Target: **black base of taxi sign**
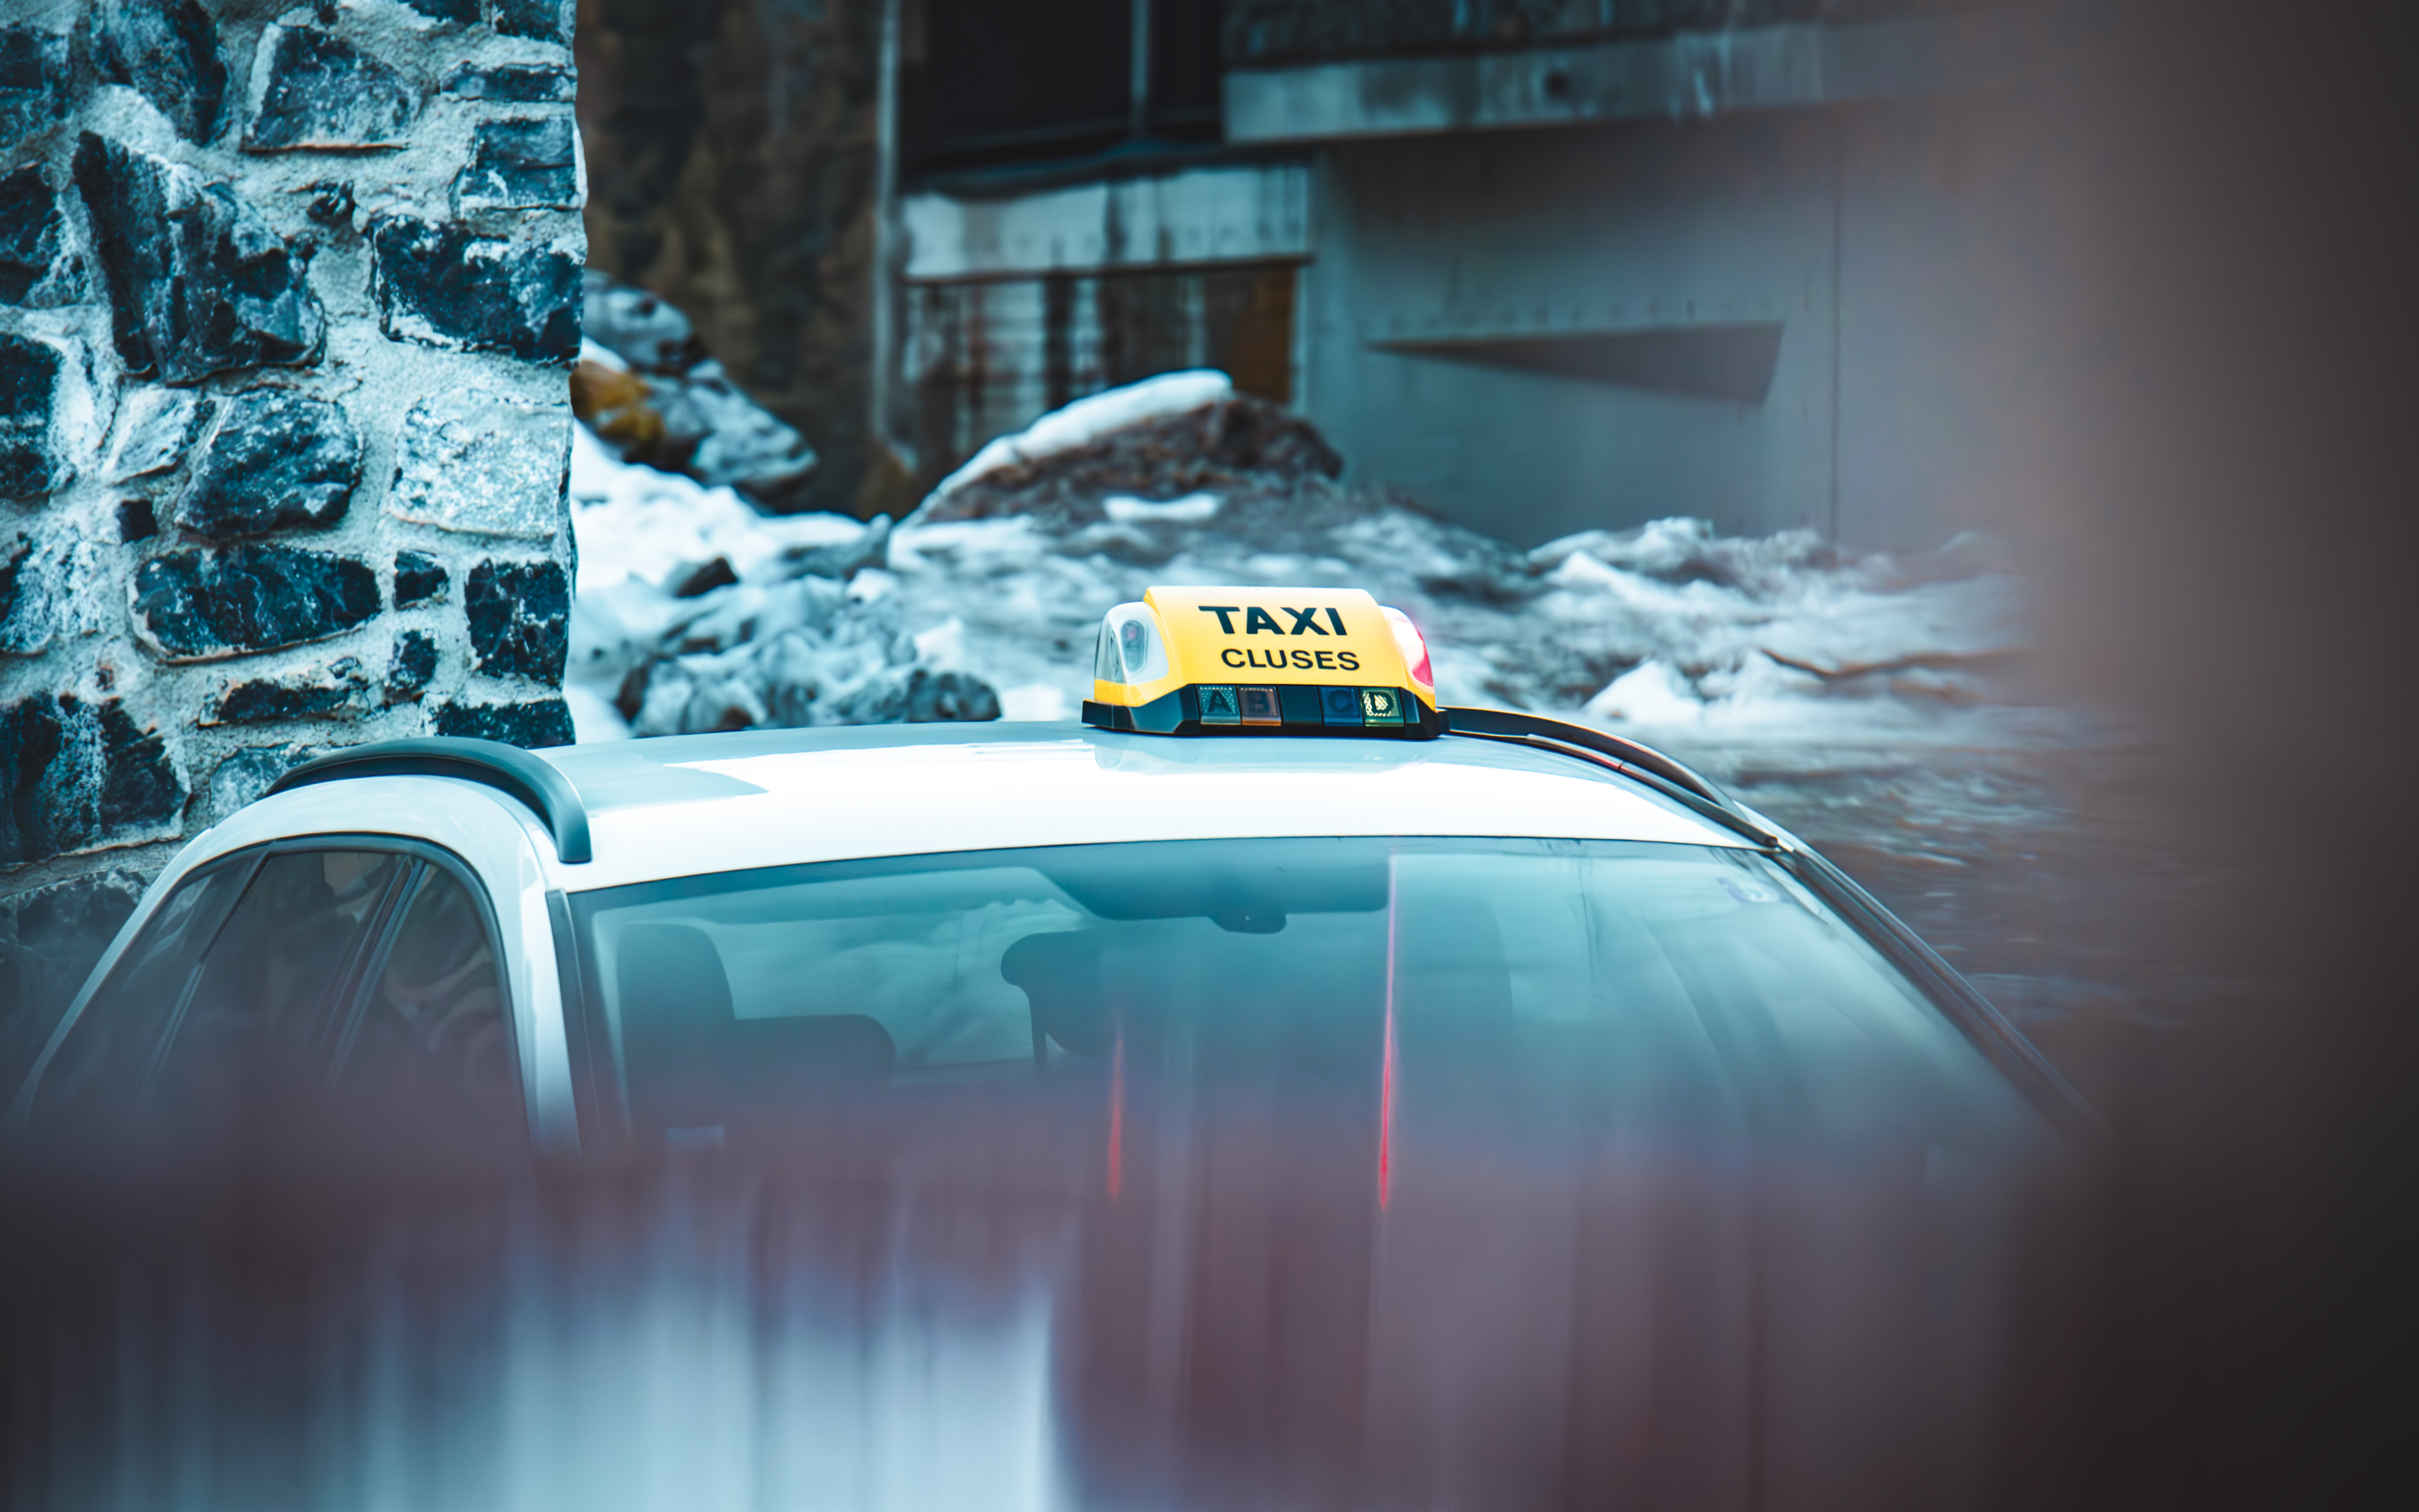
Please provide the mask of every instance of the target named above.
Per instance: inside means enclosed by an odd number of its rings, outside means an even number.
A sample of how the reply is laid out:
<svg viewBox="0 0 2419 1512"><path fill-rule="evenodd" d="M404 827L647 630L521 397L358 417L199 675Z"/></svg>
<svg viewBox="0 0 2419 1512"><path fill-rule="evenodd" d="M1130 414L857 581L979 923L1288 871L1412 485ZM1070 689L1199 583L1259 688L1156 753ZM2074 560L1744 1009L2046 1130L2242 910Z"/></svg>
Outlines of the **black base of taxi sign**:
<svg viewBox="0 0 2419 1512"><path fill-rule="evenodd" d="M1103 730L1172 735L1306 735L1428 739L1445 733L1442 717L1404 688L1282 683L1274 686L1195 685L1179 688L1135 707L1084 701L1083 722Z"/></svg>

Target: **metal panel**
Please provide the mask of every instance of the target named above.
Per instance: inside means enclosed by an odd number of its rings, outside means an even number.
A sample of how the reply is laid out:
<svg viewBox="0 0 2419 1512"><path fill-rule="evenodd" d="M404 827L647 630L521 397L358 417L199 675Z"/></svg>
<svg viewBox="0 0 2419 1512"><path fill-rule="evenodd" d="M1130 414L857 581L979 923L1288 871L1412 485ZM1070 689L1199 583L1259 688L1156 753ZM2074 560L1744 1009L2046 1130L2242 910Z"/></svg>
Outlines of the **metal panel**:
<svg viewBox="0 0 2419 1512"><path fill-rule="evenodd" d="M2009 23L1996 16L1952 16L1846 25L1805 23L1698 33L1581 47L1327 63L1295 68L1230 70L1225 81L1227 140L1237 143L1292 142L1630 120L1706 118L1726 114L1902 97L1978 87L2004 76L2015 53Z"/></svg>
<svg viewBox="0 0 2419 1512"><path fill-rule="evenodd" d="M1738 532L1831 522L1834 162L1833 123L1803 114L1514 137L1479 134L1351 144L1332 149L1318 193L1320 258L1306 268L1303 412L1348 459L1354 479L1394 486L1456 519L1526 546L1574 530L1688 513Z"/></svg>
<svg viewBox="0 0 2419 1512"><path fill-rule="evenodd" d="M905 196L901 210L910 243L904 272L910 282L943 282L976 278L1027 277L1043 273L1308 258L1308 169L1299 163L1205 169L1157 177L1097 182L1009 197L974 199L930 193Z"/></svg>

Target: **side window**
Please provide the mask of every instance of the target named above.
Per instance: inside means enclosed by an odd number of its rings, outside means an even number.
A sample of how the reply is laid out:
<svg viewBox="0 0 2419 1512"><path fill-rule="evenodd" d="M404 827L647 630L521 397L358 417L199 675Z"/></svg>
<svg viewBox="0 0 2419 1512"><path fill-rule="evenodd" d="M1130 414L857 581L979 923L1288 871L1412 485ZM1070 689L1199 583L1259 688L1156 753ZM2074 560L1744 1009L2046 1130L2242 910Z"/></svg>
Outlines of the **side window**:
<svg viewBox="0 0 2419 1512"><path fill-rule="evenodd" d="M511 1129L520 1117L522 1101L499 956L477 900L449 871L429 864L412 881L384 962L335 1047L334 1085L342 1104L377 1126L447 1132Z"/></svg>
<svg viewBox="0 0 2419 1512"><path fill-rule="evenodd" d="M310 1104L364 1134L424 1126L450 1133L509 1128L522 1104L500 959L477 895L445 867L395 852L327 848L239 858L188 879L166 900L85 1007L36 1090L36 1114L45 1122L142 1114L198 1132Z"/></svg>
<svg viewBox="0 0 2419 1512"><path fill-rule="evenodd" d="M141 1083L167 1019L193 987L204 954L256 868L255 858L244 857L197 872L182 881L155 913L85 1008L42 1077L38 1105L46 1119L129 1097Z"/></svg>
<svg viewBox="0 0 2419 1512"><path fill-rule="evenodd" d="M367 965L398 883L421 864L403 855L377 851L329 850L273 854L261 863L179 1002L171 1005L139 1085L146 1100L205 1121L214 1121L308 1093L336 1013L349 1001Z"/></svg>

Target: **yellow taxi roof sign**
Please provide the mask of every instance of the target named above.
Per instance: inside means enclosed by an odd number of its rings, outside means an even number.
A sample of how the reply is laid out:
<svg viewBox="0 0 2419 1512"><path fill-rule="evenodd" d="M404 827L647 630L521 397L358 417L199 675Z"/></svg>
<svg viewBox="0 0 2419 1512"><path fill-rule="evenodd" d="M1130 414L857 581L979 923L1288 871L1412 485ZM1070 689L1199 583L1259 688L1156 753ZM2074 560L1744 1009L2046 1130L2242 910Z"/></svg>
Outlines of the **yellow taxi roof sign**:
<svg viewBox="0 0 2419 1512"><path fill-rule="evenodd" d="M1104 618L1096 656L1094 700L1086 705L1086 719L1102 727L1165 733L1360 733L1418 738L1442 730L1424 640L1409 619L1360 589L1153 586L1139 602L1115 606Z"/></svg>

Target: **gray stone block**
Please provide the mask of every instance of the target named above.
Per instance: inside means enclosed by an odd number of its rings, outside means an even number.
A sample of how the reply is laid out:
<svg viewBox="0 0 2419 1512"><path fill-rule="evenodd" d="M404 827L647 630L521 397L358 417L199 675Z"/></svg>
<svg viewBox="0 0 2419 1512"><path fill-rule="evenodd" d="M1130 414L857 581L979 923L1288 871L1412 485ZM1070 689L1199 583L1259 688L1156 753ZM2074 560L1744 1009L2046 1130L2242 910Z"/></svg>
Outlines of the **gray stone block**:
<svg viewBox="0 0 2419 1512"><path fill-rule="evenodd" d="M516 103L570 103L576 99L577 76L573 69L556 65L524 64L476 65L465 62L447 73L439 87L443 93Z"/></svg>
<svg viewBox="0 0 2419 1512"><path fill-rule="evenodd" d="M39 165L27 163L0 177L0 304L49 306L73 302L82 293L81 263L71 251L57 196Z"/></svg>
<svg viewBox="0 0 2419 1512"><path fill-rule="evenodd" d="M150 538L157 534L157 523L152 500L137 496L119 500L116 512L119 544L129 545Z"/></svg>
<svg viewBox="0 0 2419 1512"><path fill-rule="evenodd" d="M570 440L568 406L541 405L477 387L444 392L415 404L405 417L398 440L396 471L388 498L388 510L397 518L453 531L535 540L551 538L564 518Z"/></svg>
<svg viewBox="0 0 2419 1512"><path fill-rule="evenodd" d="M577 358L580 333L580 263L567 245L482 238L461 225L389 215L371 225L375 291L386 334L442 347L501 352L526 361L570 363Z"/></svg>
<svg viewBox="0 0 2419 1512"><path fill-rule="evenodd" d="M190 391L146 386L128 394L119 407L115 435L103 472L110 480L121 482L171 470L178 464L216 410L214 402Z"/></svg>
<svg viewBox="0 0 2419 1512"><path fill-rule="evenodd" d="M140 837L175 820L187 793L159 733L139 727L116 700L94 703L71 694L39 694L0 707L0 865L19 864Z"/></svg>
<svg viewBox="0 0 2419 1512"><path fill-rule="evenodd" d="M40 656L63 637L98 627L95 547L73 531L54 526L45 532L0 548L0 656L29 657Z"/></svg>
<svg viewBox="0 0 2419 1512"><path fill-rule="evenodd" d="M569 580L562 566L552 562L485 562L473 565L466 579L465 602L474 670L486 675L525 678L559 685L567 660L570 602Z"/></svg>
<svg viewBox="0 0 2419 1512"><path fill-rule="evenodd" d="M255 152L404 146L420 105L417 91L393 68L345 40L315 26L274 24L264 31L255 59L252 118L242 138L244 150Z"/></svg>
<svg viewBox="0 0 2419 1512"><path fill-rule="evenodd" d="M219 128L228 75L219 54L217 30L210 15L194 0L99 0L89 20L90 53L97 74L106 82L131 86L145 97L186 139L209 142Z"/></svg>
<svg viewBox="0 0 2419 1512"><path fill-rule="evenodd" d="M223 683L199 721L205 726L319 717L356 717L369 710L371 681L357 657L344 656L323 666L301 669L271 677Z"/></svg>
<svg viewBox="0 0 2419 1512"><path fill-rule="evenodd" d="M432 706L432 726L436 734L490 739L528 748L570 745L576 740L572 718L566 702L560 696L516 702L496 703L448 702Z"/></svg>
<svg viewBox="0 0 2419 1512"><path fill-rule="evenodd" d="M407 630L395 638L390 655L385 687L385 701L389 705L419 701L436 675L439 653L434 637L424 631Z"/></svg>
<svg viewBox="0 0 2419 1512"><path fill-rule="evenodd" d="M316 363L325 339L325 314L305 282L303 262L227 184L211 182L186 168L85 131L74 155L74 177L90 211L112 308L115 343L130 375L182 384L255 365Z"/></svg>
<svg viewBox="0 0 2419 1512"><path fill-rule="evenodd" d="M563 0L493 0L494 26L499 33L543 41L568 44L572 35L571 22Z"/></svg>
<svg viewBox="0 0 2419 1512"><path fill-rule="evenodd" d="M398 609L442 600L448 590L450 579L447 568L439 559L420 552L407 550L397 553L394 563L394 604Z"/></svg>
<svg viewBox="0 0 2419 1512"><path fill-rule="evenodd" d="M71 86L69 36L25 24L0 26L0 147L7 147L51 125L64 116Z"/></svg>
<svg viewBox="0 0 2419 1512"><path fill-rule="evenodd" d="M634 368L648 374L681 375L704 359L702 344L696 339L691 322L683 312L645 288L619 282L601 270L588 270L583 274L583 334L612 351Z"/></svg>
<svg viewBox="0 0 2419 1512"><path fill-rule="evenodd" d="M577 208L579 199L573 121L567 115L533 119L495 120L481 123L476 129L472 160L456 181L457 203L463 209L548 208Z"/></svg>
<svg viewBox="0 0 2419 1512"><path fill-rule="evenodd" d="M42 497L64 486L72 475L72 468L59 454L55 415L62 401L67 358L59 345L0 332L0 498L25 499Z"/></svg>
<svg viewBox="0 0 2419 1512"><path fill-rule="evenodd" d="M260 798L282 775L317 753L314 748L298 743L277 746L247 748L224 757L213 770L206 787L211 816L220 820Z"/></svg>
<svg viewBox="0 0 2419 1512"><path fill-rule="evenodd" d="M224 402L220 420L174 510L174 524L193 534L213 540L257 534L290 526L329 526L341 519L362 473L362 440L339 404L288 391L262 390L237 394Z"/></svg>
<svg viewBox="0 0 2419 1512"><path fill-rule="evenodd" d="M381 608L375 572L359 559L279 545L252 545L217 551L188 549L167 553L144 563L134 576L132 614L137 634L159 654L169 660L204 660L305 643L343 633L375 619Z"/></svg>
<svg viewBox="0 0 2419 1512"><path fill-rule="evenodd" d="M476 25L481 18L481 0L404 0L412 9L434 20L460 25Z"/></svg>

